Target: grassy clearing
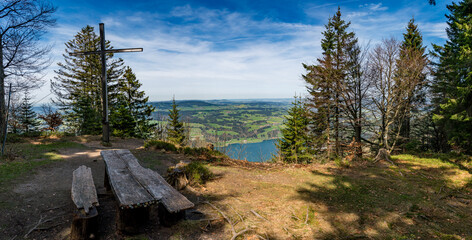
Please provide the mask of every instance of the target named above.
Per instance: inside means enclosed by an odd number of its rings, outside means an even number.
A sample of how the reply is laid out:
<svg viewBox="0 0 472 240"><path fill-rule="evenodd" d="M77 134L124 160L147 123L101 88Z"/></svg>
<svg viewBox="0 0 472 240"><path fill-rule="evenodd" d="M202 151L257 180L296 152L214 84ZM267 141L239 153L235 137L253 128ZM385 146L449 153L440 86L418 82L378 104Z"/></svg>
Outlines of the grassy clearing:
<svg viewBox="0 0 472 240"><path fill-rule="evenodd" d="M18 143L7 145L6 150L6 156L12 159L3 158L0 163L0 186L6 184L20 176L27 174L37 167L48 164L53 162L63 160L58 153L58 149L71 148L87 148L84 146L78 143L63 141L57 141L59 142L41 143L36 144L26 143Z"/></svg>

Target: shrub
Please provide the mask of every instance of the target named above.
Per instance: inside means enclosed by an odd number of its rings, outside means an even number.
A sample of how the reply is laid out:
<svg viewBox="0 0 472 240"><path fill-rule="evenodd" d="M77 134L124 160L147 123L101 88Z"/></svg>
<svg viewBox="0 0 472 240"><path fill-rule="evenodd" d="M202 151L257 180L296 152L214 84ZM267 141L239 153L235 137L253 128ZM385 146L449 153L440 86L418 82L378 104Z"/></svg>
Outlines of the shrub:
<svg viewBox="0 0 472 240"><path fill-rule="evenodd" d="M421 142L415 139L414 139L404 144L404 147L407 152L418 151L419 151L421 146Z"/></svg>
<svg viewBox="0 0 472 240"><path fill-rule="evenodd" d="M145 141L144 147L146 148L159 149L163 149L167 151L177 151L177 149L175 145L174 144L163 141L157 140L150 140L146 142Z"/></svg>
<svg viewBox="0 0 472 240"><path fill-rule="evenodd" d="M210 180L214 177L214 174L210 171L208 167L206 167L203 163L194 161L195 162L192 162L186 166L185 165L184 171L189 180L194 183L202 184Z"/></svg>
<svg viewBox="0 0 472 240"><path fill-rule="evenodd" d="M207 148L204 147L196 148L185 147L180 149L180 152L187 155L196 156L203 156L209 159L212 157L221 157L225 156L224 154L216 150L211 150Z"/></svg>
<svg viewBox="0 0 472 240"><path fill-rule="evenodd" d="M39 131L29 131L31 132L26 132L22 133L22 136L27 137L39 137L41 136L41 132Z"/></svg>
<svg viewBox="0 0 472 240"><path fill-rule="evenodd" d="M25 142L25 138L24 140L19 134L18 134L11 133L7 134L7 137L6 142L9 143L20 143ZM3 140L2 138L0 142L3 142Z"/></svg>

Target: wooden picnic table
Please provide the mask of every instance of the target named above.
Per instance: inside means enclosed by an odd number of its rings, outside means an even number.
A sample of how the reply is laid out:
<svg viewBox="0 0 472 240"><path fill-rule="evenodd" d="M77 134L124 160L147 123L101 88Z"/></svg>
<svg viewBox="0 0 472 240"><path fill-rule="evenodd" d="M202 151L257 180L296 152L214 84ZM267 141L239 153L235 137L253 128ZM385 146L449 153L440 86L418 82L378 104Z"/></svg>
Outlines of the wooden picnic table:
<svg viewBox="0 0 472 240"><path fill-rule="evenodd" d="M194 207L194 204L165 181L163 177L156 172L150 169L142 167L132 153L126 149L120 150L106 150L100 152L106 164L105 173L105 185L107 189L112 191L118 204L118 216L117 223L119 231L132 232L136 232L139 227L149 219L149 206L158 205L160 224L169 225L177 219L184 216L184 210Z"/></svg>

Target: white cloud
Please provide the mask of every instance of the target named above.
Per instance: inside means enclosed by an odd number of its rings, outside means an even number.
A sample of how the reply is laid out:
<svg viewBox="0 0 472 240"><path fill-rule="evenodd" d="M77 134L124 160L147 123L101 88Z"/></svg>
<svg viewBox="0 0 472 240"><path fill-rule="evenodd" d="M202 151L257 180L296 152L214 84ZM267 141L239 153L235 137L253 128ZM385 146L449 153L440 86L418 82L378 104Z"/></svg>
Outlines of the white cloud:
<svg viewBox="0 0 472 240"><path fill-rule="evenodd" d="M162 16L157 16L150 13L141 13L126 18L118 16L108 16L101 18L106 25L107 37L115 48L143 47L145 52L115 55L124 59L126 64L131 66L142 83L143 88L152 100L168 100L175 94L177 99L253 98L292 97L295 92L299 93L305 91L304 84L299 76L303 73L302 62L312 63L318 57L322 27L312 25L281 23L266 19L261 21L252 20L250 16L225 10L193 9L187 5L180 8L176 8L166 17L187 19L190 12L195 19L191 23L183 25L172 25ZM58 27L63 30L53 32L54 37L58 37L64 42L72 39L80 27L62 25ZM62 61L63 48L55 48L53 52L57 61ZM145 25L141 22L134 24L128 23L130 18L152 20ZM48 78L54 77L52 70L56 68L54 63L48 74Z"/></svg>
<svg viewBox="0 0 472 240"><path fill-rule="evenodd" d="M192 8L189 4L172 9L169 13L136 12L116 13L104 16L101 20L106 24L107 37L115 48L143 47L145 52L115 55L124 59L126 64L132 67L151 100L170 100L175 93L176 99L256 98L281 97L292 97L295 92L303 93L305 88L300 76L305 72L300 63L314 63L321 53L320 42L328 16L336 11L326 11L326 7L336 7L335 5L323 6L316 9L312 8L311 15L306 12L308 17L321 20L315 24L289 23L280 22L269 19L256 20L249 14L216 9ZM355 31L361 43L377 43L383 38L394 36L400 38L408 21L418 8L406 8L396 11L390 11L381 3L363 5L357 9L342 9L343 14L351 23L351 30ZM49 39L56 42L52 52L56 61L63 61L62 56L64 49L63 43L73 38L86 21L75 23L60 24L53 30ZM444 23L424 23L418 20L421 32L427 37L444 38ZM49 70L46 79L54 77L53 70L57 68L54 63ZM38 98L46 95L49 87L44 87Z"/></svg>
<svg viewBox="0 0 472 240"><path fill-rule="evenodd" d="M358 6L361 8L366 8L372 11L384 11L388 9L388 7L382 6L382 3L376 3L378 4L371 3L369 4L365 4Z"/></svg>

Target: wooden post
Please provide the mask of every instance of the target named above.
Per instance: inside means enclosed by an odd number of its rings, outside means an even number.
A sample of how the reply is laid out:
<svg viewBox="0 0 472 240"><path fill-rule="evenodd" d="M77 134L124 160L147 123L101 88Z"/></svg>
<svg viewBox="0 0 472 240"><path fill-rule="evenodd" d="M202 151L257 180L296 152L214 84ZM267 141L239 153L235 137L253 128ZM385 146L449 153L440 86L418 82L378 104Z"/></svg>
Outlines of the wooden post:
<svg viewBox="0 0 472 240"><path fill-rule="evenodd" d="M107 79L106 60L106 56L105 52L106 48L104 25L105 24L101 23L99 24L100 34L100 43L101 47L100 51L101 59L101 72L102 94L102 103L103 111L102 128L103 132L102 141L106 143L109 143L109 130L108 107L108 102Z"/></svg>
<svg viewBox="0 0 472 240"><path fill-rule="evenodd" d="M120 232L125 233L133 234L139 232L139 228L145 224L146 224L149 219L149 207L141 207L130 209L131 208L126 209L122 209L118 207L117 216L117 228Z"/></svg>
<svg viewBox="0 0 472 240"><path fill-rule="evenodd" d="M170 213L162 203L159 203L158 206L158 212L159 224L164 226L169 227L177 223L177 222L185 217L185 210L182 210L175 213Z"/></svg>
<svg viewBox="0 0 472 240"><path fill-rule="evenodd" d="M87 215L84 210L76 209L72 223L71 227L71 231L70 240L74 240L95 239L97 238L98 222L98 213L96 208L92 207Z"/></svg>

